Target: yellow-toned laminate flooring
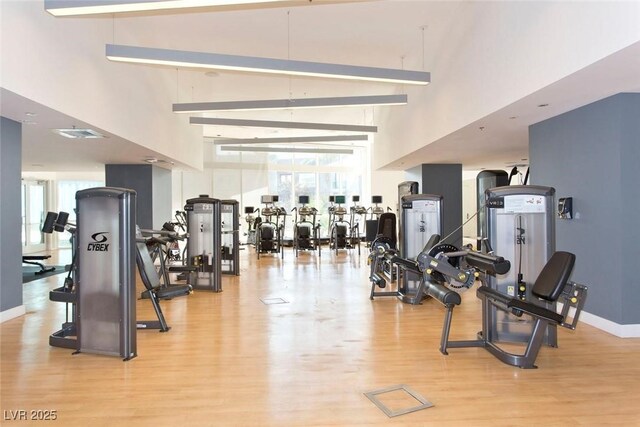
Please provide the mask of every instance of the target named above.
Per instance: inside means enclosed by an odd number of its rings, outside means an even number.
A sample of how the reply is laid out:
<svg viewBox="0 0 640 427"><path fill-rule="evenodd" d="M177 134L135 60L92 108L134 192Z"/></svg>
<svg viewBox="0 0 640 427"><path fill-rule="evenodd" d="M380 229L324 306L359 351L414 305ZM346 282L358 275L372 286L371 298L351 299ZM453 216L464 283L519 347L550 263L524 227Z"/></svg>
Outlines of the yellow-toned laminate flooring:
<svg viewBox="0 0 640 427"><path fill-rule="evenodd" d="M252 248L242 251L241 277L223 277L223 293L199 291L190 296L160 303L172 329L167 333L138 330L138 357L126 363L117 358L84 354L72 355L70 350L48 346L48 337L64 320L63 304L48 301L48 291L62 283L64 274L24 284L26 315L1 324L1 425L120 426L364 426L375 425L444 426L567 426L640 425L640 339L620 339L582 323L576 331L559 330L559 348L542 348L535 370L523 370L503 364L481 348L451 349L448 357L438 351L444 308L433 300L418 306L404 305L392 297L370 301L365 251L335 255L325 249L321 261L313 254L303 253L296 259L289 248L283 261L273 255L256 259ZM432 402L435 407L390 419L363 395L366 391L404 383ZM480 305L474 291L468 291L454 314L451 339L472 339L480 326ZM56 421L9 421L15 410L56 410ZM149 300L137 301L138 318L152 319L154 315ZM416 404L395 393L385 399L394 408ZM288 303L265 305L260 298L282 298Z"/></svg>

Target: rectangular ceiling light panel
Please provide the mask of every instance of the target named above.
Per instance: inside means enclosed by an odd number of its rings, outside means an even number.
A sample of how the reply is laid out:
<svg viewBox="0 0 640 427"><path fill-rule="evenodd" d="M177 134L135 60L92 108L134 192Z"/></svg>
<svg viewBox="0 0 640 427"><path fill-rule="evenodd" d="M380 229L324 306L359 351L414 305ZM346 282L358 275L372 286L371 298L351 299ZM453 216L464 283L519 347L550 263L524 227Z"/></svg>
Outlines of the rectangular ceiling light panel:
<svg viewBox="0 0 640 427"><path fill-rule="evenodd" d="M214 111L263 110L286 109L320 108L339 107L347 107L403 105L407 103L408 98L406 94L393 95L358 96L344 97L312 98L264 100L237 101L219 102L185 103L173 104L173 112L180 113L190 113Z"/></svg>
<svg viewBox="0 0 640 427"><path fill-rule="evenodd" d="M391 83L427 85L430 81L430 73L426 72L335 64L256 57L162 49L120 45L106 44L106 55L108 59L115 61L183 67L265 73L331 78L362 80Z"/></svg>
<svg viewBox="0 0 640 427"><path fill-rule="evenodd" d="M341 142L364 141L368 140L368 135L332 135L333 136L297 137L265 138L233 139L215 139L214 144L217 145L245 144L262 144L285 143L307 143L330 142Z"/></svg>
<svg viewBox="0 0 640 427"><path fill-rule="evenodd" d="M257 147L235 146L223 146L219 148L222 151L245 152L266 152L305 153L328 154L354 154L354 149L333 149L311 148L292 148L270 147Z"/></svg>
<svg viewBox="0 0 640 427"><path fill-rule="evenodd" d="M105 138L105 136L96 131L92 129L87 129L69 128L67 129L52 129L52 132L67 138L78 139L92 139Z"/></svg>
<svg viewBox="0 0 640 427"><path fill-rule="evenodd" d="M281 0L45 0L45 9L51 14L58 17L67 16L120 13L187 8L199 7L222 6L230 6L244 4L256 4L283 1Z"/></svg>
<svg viewBox="0 0 640 427"><path fill-rule="evenodd" d="M190 123L202 125L225 126L250 127L267 128L294 129L325 130L341 131L360 132L369 132L373 133L377 132L377 126L351 125L342 124L320 123L277 121L242 119L212 118L205 117L190 117Z"/></svg>

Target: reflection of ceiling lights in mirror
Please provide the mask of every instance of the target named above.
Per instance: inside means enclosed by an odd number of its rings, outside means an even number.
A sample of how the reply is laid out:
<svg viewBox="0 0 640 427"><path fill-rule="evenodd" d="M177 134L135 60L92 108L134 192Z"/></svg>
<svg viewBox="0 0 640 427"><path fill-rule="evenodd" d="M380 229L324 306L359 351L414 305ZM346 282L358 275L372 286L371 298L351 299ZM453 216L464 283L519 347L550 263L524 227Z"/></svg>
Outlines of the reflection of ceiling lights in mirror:
<svg viewBox="0 0 640 427"><path fill-rule="evenodd" d="M368 135L333 135L331 136L294 137L266 138L234 139L218 139L214 140L214 145L250 144L262 144L285 143L306 143L331 142L368 141Z"/></svg>
<svg viewBox="0 0 640 427"><path fill-rule="evenodd" d="M190 117L190 123L204 125L227 126L237 126L250 127L269 128L296 129L327 130L341 131L364 132L377 132L377 126L350 125L344 124L319 123L299 122L275 121L239 119L197 117Z"/></svg>
<svg viewBox="0 0 640 427"><path fill-rule="evenodd" d="M405 93L395 95L354 96L344 97L310 98L288 99L262 100L236 101L192 103L183 103L173 104L173 112L180 113L191 113L213 111L233 111L291 109L316 108L346 107L405 105L408 101L408 97Z"/></svg>
<svg viewBox="0 0 640 427"><path fill-rule="evenodd" d="M52 129L52 133L53 132L67 138L80 139L90 139L105 138L105 136L96 131L90 129L86 129L70 128L68 129Z"/></svg>
<svg viewBox="0 0 640 427"><path fill-rule="evenodd" d="M283 1L281 0L45 0L45 9L51 14L55 16L66 16L132 12L158 10L218 6L230 6L244 4L253 4Z"/></svg>
<svg viewBox="0 0 640 427"><path fill-rule="evenodd" d="M195 68L236 71L316 77L371 81L389 83L427 85L430 81L430 72L417 71L325 63L245 56L200 52L183 51L132 46L106 44L106 57L113 61Z"/></svg>
<svg viewBox="0 0 640 427"><path fill-rule="evenodd" d="M220 151L248 152L273 152L296 153L304 153L327 154L353 154L354 150L352 149L340 149L338 148L334 149L312 148L296 148L274 147L258 147L236 146L224 146L220 147Z"/></svg>

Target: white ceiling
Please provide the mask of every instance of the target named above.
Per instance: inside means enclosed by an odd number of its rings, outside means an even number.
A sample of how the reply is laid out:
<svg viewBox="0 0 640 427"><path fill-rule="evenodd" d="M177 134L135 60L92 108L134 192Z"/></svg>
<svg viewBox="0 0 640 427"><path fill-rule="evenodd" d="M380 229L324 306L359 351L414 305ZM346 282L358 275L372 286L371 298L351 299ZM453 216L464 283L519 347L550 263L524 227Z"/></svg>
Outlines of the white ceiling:
<svg viewBox="0 0 640 427"><path fill-rule="evenodd" d="M112 21L114 43L200 51L394 68L425 70L436 60L461 3L454 2L406 1L343 2L317 5L317 0L310 5L305 2L288 2L287 7L270 4L249 11L247 7L226 9L222 13L198 12L139 14L101 18ZM527 134L529 125L619 92L640 92L640 43L637 43L414 152L387 166L391 169L407 169L423 162L462 163L465 169L504 167L510 164L527 162ZM163 159L162 155L109 133L109 129L95 129L107 135L109 144L102 140L71 140L51 133L51 128L92 126L3 89L0 94L2 115L17 121L31 120L37 123L23 125L23 171L101 170L104 164L141 162L150 157ZM260 76L244 73L221 72L209 77L202 71L183 71L173 84L192 85L191 99L178 99L179 102L220 101L299 97L374 95L398 93L404 88L382 84L273 76ZM401 109L405 106L353 108L210 114L204 116L384 126L384 108ZM212 126L203 126L203 136L233 138L312 136L321 134L317 131ZM168 35L159 43L158 29ZM345 132L321 132L325 135ZM37 116L25 116L26 111ZM429 91L429 86L419 89Z"/></svg>

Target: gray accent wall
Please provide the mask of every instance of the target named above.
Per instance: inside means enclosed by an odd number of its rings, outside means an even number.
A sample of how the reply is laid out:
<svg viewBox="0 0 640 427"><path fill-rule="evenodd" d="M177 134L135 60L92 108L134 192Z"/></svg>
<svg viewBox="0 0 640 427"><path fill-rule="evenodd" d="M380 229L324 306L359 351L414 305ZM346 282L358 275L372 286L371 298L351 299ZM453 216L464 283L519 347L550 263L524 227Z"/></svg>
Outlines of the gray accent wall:
<svg viewBox="0 0 640 427"><path fill-rule="evenodd" d="M21 124L1 116L0 129L0 263L0 312L23 305L22 304L21 230Z"/></svg>
<svg viewBox="0 0 640 427"><path fill-rule="evenodd" d="M105 186L133 189L137 194L137 223L141 228L152 229L159 229L165 221L171 221L171 198L172 188L171 171L150 165L118 165L113 164L105 166Z"/></svg>
<svg viewBox="0 0 640 427"><path fill-rule="evenodd" d="M640 94L617 94L529 127L529 143L532 184L550 186L556 188L556 198L573 197L574 220L556 220L556 249L575 253L577 260L572 279L589 287L585 311L620 324L640 324L640 276L635 272L640 231L638 224L640 209Z"/></svg>
<svg viewBox="0 0 640 427"><path fill-rule="evenodd" d="M462 178L462 164L422 164L422 179L420 189L420 194L433 194L443 196L443 237L448 235L461 225L463 221L462 192L463 187ZM457 246L462 246L462 228L456 230L446 242Z"/></svg>

